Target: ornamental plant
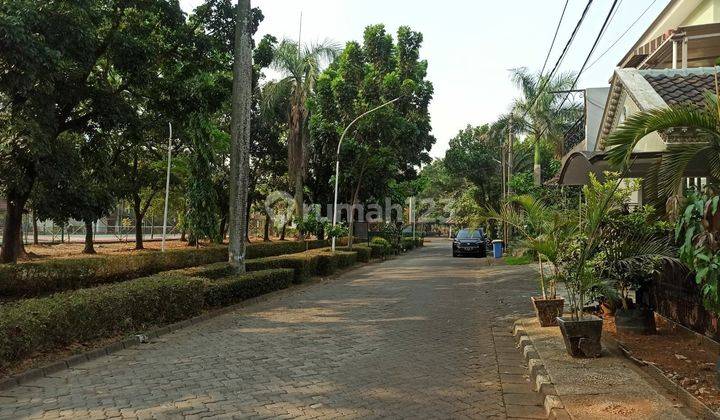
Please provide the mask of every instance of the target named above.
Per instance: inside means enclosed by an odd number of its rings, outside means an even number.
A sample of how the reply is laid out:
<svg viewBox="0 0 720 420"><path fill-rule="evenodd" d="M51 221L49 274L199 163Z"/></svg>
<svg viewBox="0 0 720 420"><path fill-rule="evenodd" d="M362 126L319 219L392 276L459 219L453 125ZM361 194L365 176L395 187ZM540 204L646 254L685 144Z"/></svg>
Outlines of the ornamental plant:
<svg viewBox="0 0 720 420"><path fill-rule="evenodd" d="M687 200L687 204L683 213L676 223L675 238L680 243L679 256L682 262L695 272L695 281L700 287L706 308L716 312L720 311L720 252L720 213L717 208L720 201L719 196L706 197L696 192L691 192Z"/></svg>

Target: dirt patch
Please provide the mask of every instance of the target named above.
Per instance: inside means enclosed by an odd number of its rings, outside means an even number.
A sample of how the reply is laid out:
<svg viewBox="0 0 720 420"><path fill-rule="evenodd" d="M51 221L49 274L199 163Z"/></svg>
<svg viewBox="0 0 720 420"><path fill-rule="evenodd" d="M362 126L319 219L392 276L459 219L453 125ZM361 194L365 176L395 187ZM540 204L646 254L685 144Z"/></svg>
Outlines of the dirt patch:
<svg viewBox="0 0 720 420"><path fill-rule="evenodd" d="M92 257L92 255L81 254L85 246L81 243L59 243L55 244L40 244L38 245L26 244L25 247L29 257L18 262L36 261L57 258ZM134 242L118 242L106 243L100 242L93 245L98 255L114 255L133 254L149 252L156 252L160 250L162 245L160 240L144 240L144 250L138 250L134 249ZM166 249L180 249L189 248L187 242L176 240L166 241ZM251 238L251 243L262 242L262 238ZM208 244L201 244L202 247Z"/></svg>
<svg viewBox="0 0 720 420"><path fill-rule="evenodd" d="M684 329L670 325L658 319L658 333L654 335L617 334L613 316L605 316L604 330L630 351L634 357L656 366L667 376L697 398L714 411L718 411L720 407L720 391L717 387L715 369L718 353L717 345Z"/></svg>

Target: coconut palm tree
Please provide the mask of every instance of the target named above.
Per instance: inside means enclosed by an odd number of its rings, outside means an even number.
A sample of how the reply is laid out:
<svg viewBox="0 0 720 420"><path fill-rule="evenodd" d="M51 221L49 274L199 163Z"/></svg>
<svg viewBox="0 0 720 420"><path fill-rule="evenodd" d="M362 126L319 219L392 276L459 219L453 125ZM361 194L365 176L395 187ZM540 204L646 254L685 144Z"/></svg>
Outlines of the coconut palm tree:
<svg viewBox="0 0 720 420"><path fill-rule="evenodd" d="M657 193L657 198L670 200L682 195L682 181L688 167L695 158L702 157L707 162L709 188L714 192L718 192L720 185L720 106L717 93L708 92L706 96L705 108L688 105L657 109L638 113L630 117L610 135L605 145L610 162L615 165L625 167L631 164L632 152L640 141L649 134L656 132L665 133L679 129L692 133L694 141L669 144L659 160L648 175L646 186Z"/></svg>
<svg viewBox="0 0 720 420"><path fill-rule="evenodd" d="M287 138L288 148L288 171L294 190L295 214L297 220L302 220L303 214L303 192L306 169L306 153L309 136L308 128L309 112L307 105L307 101L313 94L317 79L320 74L323 63L332 61L339 54L339 48L334 43L327 41L320 43L301 45L291 40L284 40L275 49L272 67L283 75L282 79L268 86L267 93L267 101L288 100L288 134Z"/></svg>
<svg viewBox="0 0 720 420"><path fill-rule="evenodd" d="M525 134L527 138L534 142L534 179L537 186L541 184L541 143L546 142L552 145L555 150L555 157L559 159L564 153L564 134L580 117L582 113L579 105L554 92L571 89L576 76L571 73L562 74L550 79L543 75L533 74L525 68L512 69L512 81L521 93L521 97L515 100L513 106L514 113L518 116L517 121L513 120L514 131Z"/></svg>

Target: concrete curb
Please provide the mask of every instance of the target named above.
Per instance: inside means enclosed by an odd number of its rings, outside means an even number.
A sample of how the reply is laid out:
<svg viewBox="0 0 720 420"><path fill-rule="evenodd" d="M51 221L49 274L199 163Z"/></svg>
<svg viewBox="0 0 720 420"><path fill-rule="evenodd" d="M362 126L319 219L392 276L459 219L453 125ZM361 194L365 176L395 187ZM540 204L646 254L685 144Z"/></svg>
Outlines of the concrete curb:
<svg viewBox="0 0 720 420"><path fill-rule="evenodd" d="M194 317L160 327L154 328L143 333L139 333L104 346L69 356L42 366L29 369L0 380L0 391L27 384L27 383L67 369L75 368L80 364L112 354L121 350L131 348L147 342L149 338L158 338L184 328L195 325L240 309L266 301L281 294L301 290L309 285L316 284L328 279L334 279L340 276L365 266L381 263L391 259L375 259L365 263L357 263L353 266L337 271L331 275L322 277L318 276L300 284L294 284L287 288L271 292L257 297L251 298L230 306L214 309Z"/></svg>
<svg viewBox="0 0 720 420"><path fill-rule="evenodd" d="M521 322L515 321L513 328L513 335L515 336L519 349L523 354L524 359L528 366L529 375L535 391L544 395L544 405L548 418L553 419L571 419L561 400L557 394L556 388L547 372L543 363L533 345L532 341L526 333Z"/></svg>
<svg viewBox="0 0 720 420"><path fill-rule="evenodd" d="M631 361L663 387L668 392L679 399L680 401L700 418L707 419L720 419L720 413L715 412L677 383L665 375L663 371L653 364L649 363L637 358L616 339L605 334L603 340L607 349L626 358Z"/></svg>

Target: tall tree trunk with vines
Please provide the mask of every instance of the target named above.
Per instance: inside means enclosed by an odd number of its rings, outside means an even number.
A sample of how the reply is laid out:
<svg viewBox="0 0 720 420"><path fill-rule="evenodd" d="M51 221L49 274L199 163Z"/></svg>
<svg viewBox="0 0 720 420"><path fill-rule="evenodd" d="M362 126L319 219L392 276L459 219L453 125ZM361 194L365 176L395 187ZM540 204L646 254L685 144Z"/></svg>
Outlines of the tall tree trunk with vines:
<svg viewBox="0 0 720 420"><path fill-rule="evenodd" d="M248 190L250 119L252 87L252 51L250 35L250 0L238 0L237 10L233 73L233 80L231 126L230 190L229 245L229 261L235 272L245 272L245 234L247 222L246 213Z"/></svg>

